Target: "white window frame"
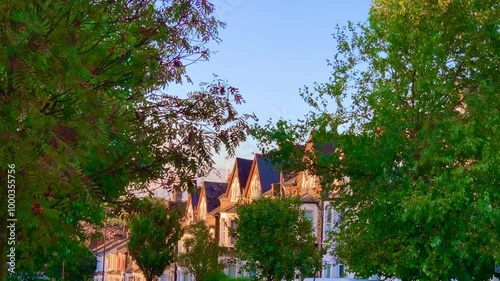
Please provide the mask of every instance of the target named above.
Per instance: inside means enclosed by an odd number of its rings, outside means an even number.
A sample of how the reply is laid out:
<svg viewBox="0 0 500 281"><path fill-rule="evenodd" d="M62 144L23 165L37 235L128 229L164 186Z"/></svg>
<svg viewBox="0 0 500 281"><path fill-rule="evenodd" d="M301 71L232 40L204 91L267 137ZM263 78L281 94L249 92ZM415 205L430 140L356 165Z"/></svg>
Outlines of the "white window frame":
<svg viewBox="0 0 500 281"><path fill-rule="evenodd" d="M235 242L235 238L229 233L229 229L228 231L228 238L229 244L230 246L234 246L236 241ZM229 227L232 229L236 229L236 222L235 218L231 218L229 221Z"/></svg>
<svg viewBox="0 0 500 281"><path fill-rule="evenodd" d="M223 218L221 220L220 226L221 225L220 241L221 246L225 246L227 245L226 242L227 231L226 220L227 219Z"/></svg>

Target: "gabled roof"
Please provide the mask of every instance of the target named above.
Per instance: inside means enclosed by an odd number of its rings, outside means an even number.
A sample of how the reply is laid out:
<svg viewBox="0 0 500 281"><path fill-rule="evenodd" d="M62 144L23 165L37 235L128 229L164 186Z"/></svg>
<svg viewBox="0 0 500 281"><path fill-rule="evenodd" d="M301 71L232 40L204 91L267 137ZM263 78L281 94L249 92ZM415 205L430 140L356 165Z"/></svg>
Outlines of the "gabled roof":
<svg viewBox="0 0 500 281"><path fill-rule="evenodd" d="M197 188L196 191L190 193L191 198L191 202L193 209L194 210L195 210L198 203L200 197L201 189L199 188Z"/></svg>
<svg viewBox="0 0 500 281"><path fill-rule="evenodd" d="M226 192L227 187L227 183L217 182L210 182L204 181L203 186L205 189L205 193L207 204L207 213L209 213L213 210L220 206L220 202L218 198L218 197Z"/></svg>
<svg viewBox="0 0 500 281"><path fill-rule="evenodd" d="M334 152L335 152L335 144L333 143L314 143L313 146L314 150L321 154L330 154Z"/></svg>
<svg viewBox="0 0 500 281"><path fill-rule="evenodd" d="M251 174L256 173L258 174L260 184L261 188L261 195L271 189L271 185L280 182L280 174L278 170L272 164L272 163L261 154L255 154L254 160L252 164ZM245 196L247 196L250 191L251 177L253 176L250 176L247 181L245 189Z"/></svg>
<svg viewBox="0 0 500 281"><path fill-rule="evenodd" d="M238 176L239 183L240 189L241 194L243 194L251 169L253 161L248 159L238 158L238 157L235 159L235 163L233 167L231 176L228 180L228 184L229 188L226 189L225 197L229 198L230 196L230 188L234 179L235 174L239 175ZM222 194L219 198L223 198Z"/></svg>
<svg viewBox="0 0 500 281"><path fill-rule="evenodd" d="M186 210L184 215L187 216L188 214L189 207L191 207L193 211L193 214L195 214L199 199L201 191L201 188L196 188L196 190L192 192L188 193L188 198L185 209Z"/></svg>
<svg viewBox="0 0 500 281"><path fill-rule="evenodd" d="M116 239L108 241L104 244L102 244L99 246L93 249L91 249L93 253L98 254L104 253L105 250L107 255L108 254L119 248L126 246L129 240L128 238L118 238L120 239Z"/></svg>
<svg viewBox="0 0 500 281"><path fill-rule="evenodd" d="M280 175L279 170L276 169L269 160L265 159L264 156L260 154L256 154L255 157L256 160L262 192L263 193L271 189L271 185L275 183L280 183Z"/></svg>
<svg viewBox="0 0 500 281"><path fill-rule="evenodd" d="M325 143L313 142L313 136L316 132L314 130L309 134L308 141L305 147L305 151L311 150L312 149L318 153L321 154L330 154L334 152L335 150L335 142L327 142Z"/></svg>
<svg viewBox="0 0 500 281"><path fill-rule="evenodd" d="M237 164L240 187L241 191L245 190L244 189L249 176L252 164L252 160L240 158L236 158L235 164L236 166Z"/></svg>

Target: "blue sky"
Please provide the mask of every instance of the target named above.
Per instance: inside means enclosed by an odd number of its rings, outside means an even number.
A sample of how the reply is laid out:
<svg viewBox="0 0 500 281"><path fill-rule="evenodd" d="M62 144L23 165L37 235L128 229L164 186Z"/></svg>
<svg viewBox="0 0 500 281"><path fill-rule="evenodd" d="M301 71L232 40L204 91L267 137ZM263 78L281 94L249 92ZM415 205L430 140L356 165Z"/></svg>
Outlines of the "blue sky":
<svg viewBox="0 0 500 281"><path fill-rule="evenodd" d="M326 82L331 71L325 60L332 59L335 53L335 43L331 35L336 25L346 25L348 20L355 22L363 22L367 20L371 1L367 0L266 0L211 0L217 9L216 16L227 23L227 27L220 31L221 43L212 47L216 52L208 62L200 62L189 67L187 71L195 85L171 86L169 91L182 92L199 88L198 83L211 81L213 72L239 89L247 103L237 109L242 113L255 113L262 123L269 119L277 120L281 117L294 120L304 115L309 110L298 94L300 89L306 85L312 87L314 82ZM237 148L237 157L252 159L252 152L258 151L254 141L250 141ZM216 159L217 167L224 177L226 155L218 155ZM234 164L230 160L229 168Z"/></svg>

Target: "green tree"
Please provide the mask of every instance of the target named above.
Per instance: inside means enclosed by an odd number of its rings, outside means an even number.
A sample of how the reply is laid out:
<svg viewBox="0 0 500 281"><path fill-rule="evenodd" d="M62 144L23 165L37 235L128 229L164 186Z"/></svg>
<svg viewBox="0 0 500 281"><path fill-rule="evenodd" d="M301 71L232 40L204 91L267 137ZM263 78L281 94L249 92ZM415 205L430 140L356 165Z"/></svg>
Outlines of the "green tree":
<svg viewBox="0 0 500 281"><path fill-rule="evenodd" d="M235 249L239 258L246 262L246 266L249 271L257 273L257 277L267 280L293 280L297 270L304 276L312 276L316 268L320 268L321 258L319 251L315 246L315 238L312 231L312 223L306 218L304 213L300 208L300 201L295 198L272 199L268 198L259 198L251 203L237 207L237 228L231 232L236 237Z"/></svg>
<svg viewBox="0 0 500 281"><path fill-rule="evenodd" d="M336 187L341 199L336 201L336 209L341 213L340 232L333 237L336 247L333 251L351 271L361 276L376 274L408 280L487 280L492 277L495 263L500 261L500 176L497 164L500 159L500 103L498 71L500 67L500 38L499 34L500 8L498 1L479 0L451 1L432 0L416 1L374 0L368 23L338 28L335 36L338 53L330 63L333 68L330 82L316 85L315 91L303 91L302 96L313 108L304 121L293 124L284 121L255 130L257 135L263 142L265 151L279 144L283 149L273 153L274 158L295 169L305 169L321 177L325 189ZM305 154L293 146L305 132L313 130L312 143L333 143L337 149L327 154L319 150Z"/></svg>
<svg viewBox="0 0 500 281"><path fill-rule="evenodd" d="M14 182L16 200L15 211L8 213L7 188L0 189L0 264L5 264L7 237L7 218L16 218L16 271L35 271L34 257L53 255L47 251L53 244L63 240L86 241L84 225L102 225L104 204L122 206L132 199L131 191L145 191L155 181L165 188L190 188L193 178L207 173L213 163L212 155L222 149L234 153L234 147L245 138L247 116L239 116L233 106L243 101L237 89L218 79L187 95L164 92L169 84L190 81L185 68L193 62L208 59L210 52L206 47L208 42L218 41L218 30L223 24L214 18L213 5L206 1L176 0L149 1L135 0L92 1L80 0L21 0L0 2L0 150L0 185L4 187ZM0 266L0 280L5 280L5 266ZM16 166L9 178L9 165Z"/></svg>
<svg viewBox="0 0 500 281"><path fill-rule="evenodd" d="M186 237L183 242L185 250L185 253L179 254L179 261L181 265L187 268L194 276L196 281L203 281L208 278L217 276L221 274L224 266L218 261L221 254L221 250L214 237L210 233L210 229L206 226L204 221L200 221L195 224L191 225L186 228Z"/></svg>
<svg viewBox="0 0 500 281"><path fill-rule="evenodd" d="M177 244L182 234L180 222L180 215L178 209L167 209L163 201L153 198L145 198L139 204L138 209L138 213L134 215L130 222L130 227L131 235L128 244L128 249L130 254L134 259L142 271L147 281L153 281L155 277L162 275L167 266L174 262L177 255Z"/></svg>
<svg viewBox="0 0 500 281"><path fill-rule="evenodd" d="M51 251L54 257L47 259L47 266L44 270L44 275L59 280L63 275L63 264L64 266L64 280L87 281L95 271L96 267L96 258L88 248L80 243L73 241L69 241L63 244L63 241L59 241L56 246L58 248ZM39 265L46 265L40 259Z"/></svg>

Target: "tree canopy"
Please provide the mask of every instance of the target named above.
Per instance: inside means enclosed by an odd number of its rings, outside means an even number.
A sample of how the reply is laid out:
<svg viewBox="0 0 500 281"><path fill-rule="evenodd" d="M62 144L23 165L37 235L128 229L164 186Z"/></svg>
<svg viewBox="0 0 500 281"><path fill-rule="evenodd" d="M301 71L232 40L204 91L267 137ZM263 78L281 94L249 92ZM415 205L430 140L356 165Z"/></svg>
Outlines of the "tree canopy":
<svg viewBox="0 0 500 281"><path fill-rule="evenodd" d="M185 252L179 255L179 261L181 265L187 268L193 274L196 281L201 281L218 276L223 272L223 264L220 263L219 258L221 254L221 250L215 238L210 234L210 230L206 225L204 221L200 221L195 224L187 226L185 230L186 237L183 241Z"/></svg>
<svg viewBox="0 0 500 281"><path fill-rule="evenodd" d="M165 188L188 188L193 186L193 178L207 173L213 164L212 155L222 149L232 153L247 131L246 115L240 116L233 106L244 101L237 89L217 78L197 91L185 95L168 91L168 84L191 81L186 73L187 65L210 58L207 42L218 41L218 29L224 25L213 17L215 7L207 1L183 0L144 1L138 0L88 1L84 0L22 0L0 2L0 95L0 184L7 187L8 165L15 165L15 213L8 214L16 217L16 269L23 271L35 270L34 257L51 255L47 251L53 243L67 240L82 241L86 239L84 225L100 225L103 219L103 203L110 205L124 205L135 191L145 191L155 181ZM3 187L0 205L0 264L5 264L6 249L7 189ZM0 266L0 279L5 279L5 268Z"/></svg>
<svg viewBox="0 0 500 281"><path fill-rule="evenodd" d="M177 244L182 234L180 222L181 216L178 209L168 209L162 200L153 198L146 198L139 203L139 213L132 218L130 222L130 227L131 235L127 246L130 254L134 259L142 271L147 281L153 281L155 277L161 276L168 265L174 262L177 256Z"/></svg>
<svg viewBox="0 0 500 281"><path fill-rule="evenodd" d="M312 231L312 222L307 219L301 209L299 200L295 198L272 199L268 198L260 198L250 203L237 206L237 228L231 231L236 238L235 249L239 259L245 261L245 266L249 271L257 273L257 278L261 278L269 281L274 280L294 280L297 271L304 277L312 276L321 266L321 255L315 245L315 237Z"/></svg>
<svg viewBox="0 0 500 281"><path fill-rule="evenodd" d="M500 261L500 176L497 164L500 159L500 82L498 78L500 45L500 6L498 1L481 0L449 1L433 0L419 1L375 0L372 6L368 22L338 27L335 34L337 53L329 63L333 69L330 81L302 91L302 96L312 107L311 112L301 121L294 123L283 121L256 129L256 135L261 141L266 152L278 144L282 149L272 152L274 158L297 170L308 170L321 178L324 188L335 191L341 199L334 204L342 217L338 234L334 235L334 252L350 271L365 277L375 274L386 277L397 277L403 280L489 280L493 275L494 265ZM296 145L312 129L312 142L335 144L335 150L326 154L319 150L308 153L298 150Z"/></svg>

